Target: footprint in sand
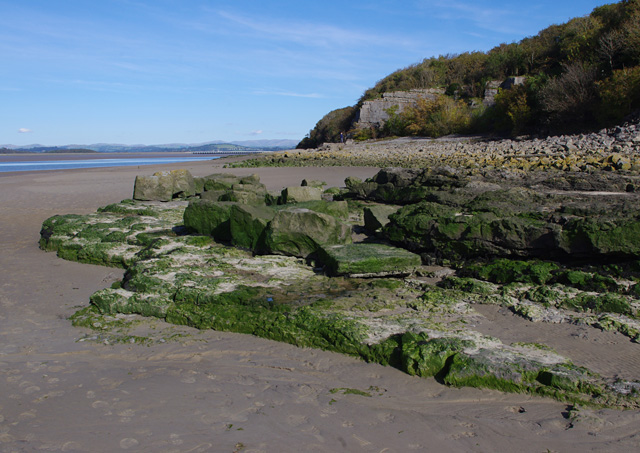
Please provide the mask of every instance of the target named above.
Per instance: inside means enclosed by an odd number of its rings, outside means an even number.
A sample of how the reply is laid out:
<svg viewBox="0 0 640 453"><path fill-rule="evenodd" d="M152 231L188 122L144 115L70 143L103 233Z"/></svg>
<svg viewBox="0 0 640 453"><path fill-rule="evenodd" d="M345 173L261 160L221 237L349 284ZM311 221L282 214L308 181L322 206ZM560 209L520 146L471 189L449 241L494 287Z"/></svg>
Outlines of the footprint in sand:
<svg viewBox="0 0 640 453"><path fill-rule="evenodd" d="M100 409L109 408L109 403L105 401L99 400L92 402L91 406L96 409Z"/></svg>
<svg viewBox="0 0 640 453"><path fill-rule="evenodd" d="M379 420L384 423L392 423L395 421L395 417L393 414L389 413L378 413L377 416L378 420Z"/></svg>
<svg viewBox="0 0 640 453"><path fill-rule="evenodd" d="M307 417L303 415L296 414L292 414L287 417L287 424L290 426L296 427L301 425L304 424L308 423L308 417Z"/></svg>
<svg viewBox="0 0 640 453"><path fill-rule="evenodd" d="M139 443L136 439L132 438L125 438L120 441L120 447L125 450L128 449L136 447Z"/></svg>
<svg viewBox="0 0 640 453"><path fill-rule="evenodd" d="M170 440L171 444L178 446L179 445L181 445L185 442L180 438L180 435L176 434L171 434L170 436Z"/></svg>
<svg viewBox="0 0 640 453"><path fill-rule="evenodd" d="M41 390L41 388L37 386L33 385L34 386L30 386L24 389L24 394L28 395L32 394Z"/></svg>
<svg viewBox="0 0 640 453"><path fill-rule="evenodd" d="M25 421L31 419L36 418L36 413L38 412L34 409L32 409L32 410L21 413L18 418L21 421Z"/></svg>
<svg viewBox="0 0 640 453"><path fill-rule="evenodd" d="M0 433L0 443L10 443L15 442L16 439L14 437L7 433Z"/></svg>
<svg viewBox="0 0 640 453"><path fill-rule="evenodd" d="M19 375L10 376L6 378L6 381L9 383L14 383L19 381L22 379L23 375L17 374ZM17 371L16 369L15 371Z"/></svg>

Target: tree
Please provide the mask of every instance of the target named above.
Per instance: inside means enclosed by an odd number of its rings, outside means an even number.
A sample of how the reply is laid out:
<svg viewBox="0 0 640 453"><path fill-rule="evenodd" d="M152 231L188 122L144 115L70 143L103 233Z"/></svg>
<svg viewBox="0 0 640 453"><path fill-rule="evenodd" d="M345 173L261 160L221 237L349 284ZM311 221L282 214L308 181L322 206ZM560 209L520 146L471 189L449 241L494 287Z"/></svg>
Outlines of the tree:
<svg viewBox="0 0 640 453"><path fill-rule="evenodd" d="M564 123L571 123L577 127L583 126L585 122L590 120L597 94L595 83L597 76L596 69L582 62L575 62L563 65L563 72L560 76L550 80L540 92L540 101L543 109L556 121Z"/></svg>
<svg viewBox="0 0 640 453"><path fill-rule="evenodd" d="M340 133L349 130L353 121L357 111L355 107L348 107L340 109L334 110L323 117L310 132L308 136L303 139L296 147L302 149L316 148L323 143L339 141Z"/></svg>
<svg viewBox="0 0 640 453"><path fill-rule="evenodd" d="M601 60L607 64L609 70L613 72L614 66L614 61L625 47L625 35L619 30L613 30L606 33L601 36L598 41L598 46L597 53Z"/></svg>

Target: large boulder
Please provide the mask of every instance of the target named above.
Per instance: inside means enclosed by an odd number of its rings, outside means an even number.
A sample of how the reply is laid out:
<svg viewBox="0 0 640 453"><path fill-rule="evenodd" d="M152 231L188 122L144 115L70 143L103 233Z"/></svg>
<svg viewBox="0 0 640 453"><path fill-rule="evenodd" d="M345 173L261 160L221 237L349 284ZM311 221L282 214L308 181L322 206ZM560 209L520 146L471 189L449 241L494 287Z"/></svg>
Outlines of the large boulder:
<svg viewBox="0 0 640 453"><path fill-rule="evenodd" d="M236 246L246 248L258 252L262 252L265 248L264 244L267 227L276 214L275 209L265 206L256 206L239 204L232 206L230 216L230 231L232 243Z"/></svg>
<svg viewBox="0 0 640 453"><path fill-rule="evenodd" d="M227 191L223 190L211 190L209 191L204 191L200 194L200 198L203 200L214 201L224 201L220 199L226 195Z"/></svg>
<svg viewBox="0 0 640 453"><path fill-rule="evenodd" d="M635 200L620 196L539 194L529 189L514 188L508 190L486 191L465 203L456 205L425 201L404 207L391 217L391 221L382 230L386 238L413 251L432 253L446 259L475 258L488 256L505 257L532 257L552 259L605 257L609 259L637 259L640 255L640 210Z"/></svg>
<svg viewBox="0 0 640 453"><path fill-rule="evenodd" d="M233 201L244 204L253 205L265 205L268 193L265 186L260 183L255 184L235 184L219 198L222 201Z"/></svg>
<svg viewBox="0 0 640 453"><path fill-rule="evenodd" d="M135 180L133 198L137 200L146 201L169 201L175 198L185 198L196 194L196 184L194 179L188 170L174 170L170 171L155 172L152 176L137 176Z"/></svg>
<svg viewBox="0 0 640 453"><path fill-rule="evenodd" d="M270 253L303 257L307 257L315 252L323 245L346 244L351 242L350 227L331 215L315 212L309 209L295 207L284 209L277 212L270 224L266 234L265 243L267 249Z"/></svg>
<svg viewBox="0 0 640 453"><path fill-rule="evenodd" d="M206 176L203 178L204 182L203 187L205 191L222 190L226 190L231 189L234 184L239 184L242 178L229 174L221 173L217 173Z"/></svg>
<svg viewBox="0 0 640 453"><path fill-rule="evenodd" d="M382 230L388 239L413 251L434 253L444 258L455 259L488 256L543 256L557 249L558 236L561 230L560 226L530 217L508 214L500 216L492 212L468 212L431 202L423 202L405 207L393 216L391 222Z"/></svg>
<svg viewBox="0 0 640 453"><path fill-rule="evenodd" d="M231 241L230 219L232 208L238 204L234 202L216 202L204 200L199 200L190 203L185 210L184 215L184 226L191 230L204 235L212 236L215 240L222 241Z"/></svg>
<svg viewBox="0 0 640 453"><path fill-rule="evenodd" d="M327 271L330 275L348 275L354 277L375 277L409 275L421 264L420 256L399 248L377 243L357 243L353 244L328 246L321 248L319 252L320 261L324 264Z"/></svg>
<svg viewBox="0 0 640 453"><path fill-rule="evenodd" d="M397 212L400 208L399 206L389 205L372 205L364 207L364 223L365 229L371 233L375 233L376 232L389 223L389 216Z"/></svg>
<svg viewBox="0 0 640 453"><path fill-rule="evenodd" d="M195 181L193 177L189 171L184 169L170 171L169 173L173 181L173 198L185 198L193 196L196 194L196 186Z"/></svg>
<svg viewBox="0 0 640 453"><path fill-rule="evenodd" d="M301 186L295 187L296 186L283 189L282 194L282 198L283 204L298 203L318 200L322 200L322 190L316 187L308 186Z"/></svg>

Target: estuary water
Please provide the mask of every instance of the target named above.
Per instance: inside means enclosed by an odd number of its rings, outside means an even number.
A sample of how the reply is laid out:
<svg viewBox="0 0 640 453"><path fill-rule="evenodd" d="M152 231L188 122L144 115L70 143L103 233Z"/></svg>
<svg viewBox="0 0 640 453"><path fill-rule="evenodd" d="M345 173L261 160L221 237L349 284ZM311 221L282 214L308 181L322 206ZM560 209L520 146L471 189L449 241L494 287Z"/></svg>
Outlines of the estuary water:
<svg viewBox="0 0 640 453"><path fill-rule="evenodd" d="M89 157L85 155L74 157L69 155L61 156L30 156L26 158L22 156L11 155L10 159L4 159L0 158L0 172L40 171L45 170L59 170L89 168L108 167L133 166L160 164L213 160L224 156L207 156L193 157L192 155L186 156L156 157L142 157L138 154L130 157L121 154L117 157L107 157L103 155L98 156L92 155Z"/></svg>

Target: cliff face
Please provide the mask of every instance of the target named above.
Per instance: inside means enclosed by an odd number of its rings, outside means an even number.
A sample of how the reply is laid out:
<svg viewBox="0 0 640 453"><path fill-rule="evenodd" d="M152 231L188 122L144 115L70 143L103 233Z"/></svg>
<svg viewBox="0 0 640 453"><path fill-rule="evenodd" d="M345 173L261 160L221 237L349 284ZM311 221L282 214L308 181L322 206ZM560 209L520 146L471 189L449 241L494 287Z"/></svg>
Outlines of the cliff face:
<svg viewBox="0 0 640 453"><path fill-rule="evenodd" d="M389 114L385 110L395 106L399 107L396 113L399 113L409 106L415 105L418 98L423 98L429 100L434 100L439 95L444 94L444 89L434 88L436 89L424 89L383 93L381 98L364 102L356 118L355 128L382 127L389 118Z"/></svg>

